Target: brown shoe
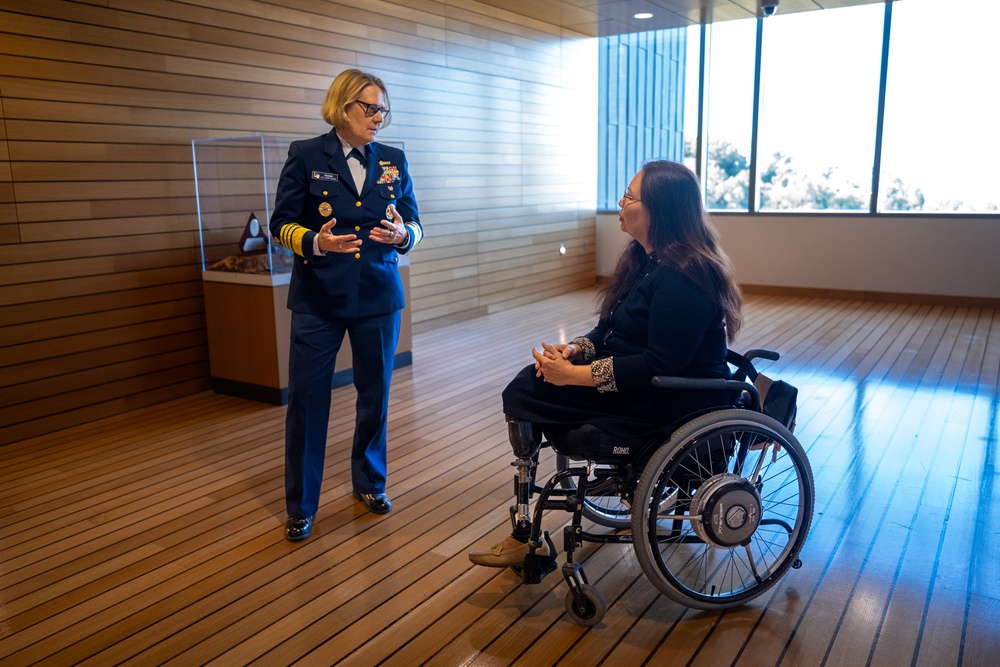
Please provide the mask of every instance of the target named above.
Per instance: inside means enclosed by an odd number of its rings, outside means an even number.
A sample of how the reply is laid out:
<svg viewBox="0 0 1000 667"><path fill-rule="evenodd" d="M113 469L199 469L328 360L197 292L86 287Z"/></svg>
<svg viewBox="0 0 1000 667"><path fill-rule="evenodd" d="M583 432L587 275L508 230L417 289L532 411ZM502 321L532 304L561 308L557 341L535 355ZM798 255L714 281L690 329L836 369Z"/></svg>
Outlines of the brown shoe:
<svg viewBox="0 0 1000 667"><path fill-rule="evenodd" d="M469 560L474 564L491 567L500 567L521 566L529 552L529 545L516 539L510 535L502 541L493 545L488 551L469 551ZM542 540L542 545L534 552L539 556L549 556L550 552L547 540Z"/></svg>

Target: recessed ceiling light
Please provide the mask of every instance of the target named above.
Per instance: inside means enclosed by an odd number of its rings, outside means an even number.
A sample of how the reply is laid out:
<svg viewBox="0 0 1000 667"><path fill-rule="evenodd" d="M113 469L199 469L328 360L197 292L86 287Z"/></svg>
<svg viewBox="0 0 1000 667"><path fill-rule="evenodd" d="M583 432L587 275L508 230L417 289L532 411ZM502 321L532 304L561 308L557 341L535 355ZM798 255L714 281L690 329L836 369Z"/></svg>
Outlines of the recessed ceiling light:
<svg viewBox="0 0 1000 667"><path fill-rule="evenodd" d="M639 19L641 20L648 19L653 17L653 13L643 12L639 12L641 13L636 13L634 16L635 19Z"/></svg>

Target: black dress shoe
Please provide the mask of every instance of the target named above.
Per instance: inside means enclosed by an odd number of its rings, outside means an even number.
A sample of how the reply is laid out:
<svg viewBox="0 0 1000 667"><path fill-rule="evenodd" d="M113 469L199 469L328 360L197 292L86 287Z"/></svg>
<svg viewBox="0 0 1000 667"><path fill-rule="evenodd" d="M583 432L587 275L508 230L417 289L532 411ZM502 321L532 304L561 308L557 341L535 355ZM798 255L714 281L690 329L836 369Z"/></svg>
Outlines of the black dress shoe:
<svg viewBox="0 0 1000 667"><path fill-rule="evenodd" d="M311 535L312 529L312 523L315 517L303 518L297 518L289 517L286 522L285 531L285 536L288 541L299 541L307 539Z"/></svg>
<svg viewBox="0 0 1000 667"><path fill-rule="evenodd" d="M363 493L355 490L352 496L363 503L370 512L377 514L384 514L389 513L392 509L391 502L385 493Z"/></svg>

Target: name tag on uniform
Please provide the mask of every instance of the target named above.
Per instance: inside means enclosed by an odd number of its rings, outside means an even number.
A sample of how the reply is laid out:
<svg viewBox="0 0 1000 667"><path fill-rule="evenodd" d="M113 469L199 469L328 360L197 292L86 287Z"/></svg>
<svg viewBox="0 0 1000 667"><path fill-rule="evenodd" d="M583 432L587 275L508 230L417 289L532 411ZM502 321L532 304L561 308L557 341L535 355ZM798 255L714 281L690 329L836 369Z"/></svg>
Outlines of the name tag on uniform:
<svg viewBox="0 0 1000 667"><path fill-rule="evenodd" d="M311 177L314 180L334 182L339 182L339 175L332 173L313 171Z"/></svg>

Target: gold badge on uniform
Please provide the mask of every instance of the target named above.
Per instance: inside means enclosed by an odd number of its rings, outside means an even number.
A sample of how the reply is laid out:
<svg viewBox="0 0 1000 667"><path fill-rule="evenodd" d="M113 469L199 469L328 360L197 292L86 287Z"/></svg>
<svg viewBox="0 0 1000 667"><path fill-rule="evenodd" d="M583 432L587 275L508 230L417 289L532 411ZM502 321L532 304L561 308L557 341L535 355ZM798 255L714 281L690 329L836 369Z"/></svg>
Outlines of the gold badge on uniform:
<svg viewBox="0 0 1000 667"><path fill-rule="evenodd" d="M318 211L322 217L328 217L332 214L332 209L331 205L327 202L323 202L318 206Z"/></svg>

